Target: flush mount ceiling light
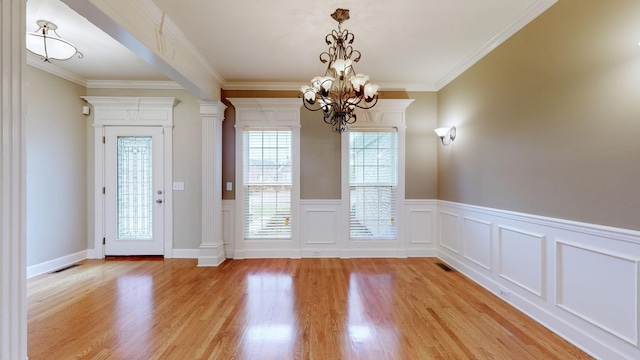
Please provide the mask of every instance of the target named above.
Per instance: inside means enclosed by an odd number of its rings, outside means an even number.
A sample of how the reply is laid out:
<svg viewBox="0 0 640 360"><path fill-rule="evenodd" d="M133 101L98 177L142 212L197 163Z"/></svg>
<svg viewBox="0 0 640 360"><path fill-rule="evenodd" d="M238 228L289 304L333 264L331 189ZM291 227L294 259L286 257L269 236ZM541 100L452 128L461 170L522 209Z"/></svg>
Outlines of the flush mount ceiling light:
<svg viewBox="0 0 640 360"><path fill-rule="evenodd" d="M352 46L355 36L347 30L341 28L341 24L349 18L349 10L339 8L331 16L338 24L338 29L325 36L325 42L329 46L329 50L320 54L320 61L327 66L324 76L316 76L311 81L311 86L307 85L301 87L303 103L306 108L313 111L322 110L324 121L332 126L332 130L338 133L348 131L348 125L356 122L355 108L370 109L377 103L379 86L369 83L369 76L361 73L356 73L353 64L359 61L361 57L360 51L354 50ZM313 106L317 103L319 107Z"/></svg>
<svg viewBox="0 0 640 360"><path fill-rule="evenodd" d="M76 55L81 59L83 55L75 46L69 42L61 38L56 31L58 27L52 22L45 20L37 20L38 29L33 32L27 32L26 37L26 46L29 51L41 57L46 62L51 62L51 60L56 60L60 61L67 60Z"/></svg>
<svg viewBox="0 0 640 360"><path fill-rule="evenodd" d="M442 144L446 146L447 145L451 143L456 137L456 128L454 125L449 128L446 127L438 128L434 130L438 136L441 140ZM448 142L445 143L445 138L448 138Z"/></svg>

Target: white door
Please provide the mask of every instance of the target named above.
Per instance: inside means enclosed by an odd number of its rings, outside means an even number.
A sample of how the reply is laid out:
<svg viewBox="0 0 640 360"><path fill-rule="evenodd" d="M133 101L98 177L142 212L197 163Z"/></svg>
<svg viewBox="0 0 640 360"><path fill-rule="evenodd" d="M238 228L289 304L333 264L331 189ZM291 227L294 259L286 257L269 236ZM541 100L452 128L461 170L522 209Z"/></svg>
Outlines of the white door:
<svg viewBox="0 0 640 360"><path fill-rule="evenodd" d="M163 129L159 127L115 127L105 127L105 255L164 255L164 205L163 156Z"/></svg>

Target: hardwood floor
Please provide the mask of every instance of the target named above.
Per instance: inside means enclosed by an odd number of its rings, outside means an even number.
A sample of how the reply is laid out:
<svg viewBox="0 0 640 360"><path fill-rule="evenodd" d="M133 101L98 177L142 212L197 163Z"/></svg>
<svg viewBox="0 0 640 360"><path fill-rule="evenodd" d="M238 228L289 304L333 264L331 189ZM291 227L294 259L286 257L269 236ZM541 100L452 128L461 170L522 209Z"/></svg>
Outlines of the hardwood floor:
<svg viewBox="0 0 640 360"><path fill-rule="evenodd" d="M409 259L288 259L228 260L216 268L197 268L195 260L84 261L81 265L59 273L42 275L28 281L28 353L30 360L53 359L414 359L590 359L587 355L458 273L444 271L436 265L437 259L413 258Z"/></svg>

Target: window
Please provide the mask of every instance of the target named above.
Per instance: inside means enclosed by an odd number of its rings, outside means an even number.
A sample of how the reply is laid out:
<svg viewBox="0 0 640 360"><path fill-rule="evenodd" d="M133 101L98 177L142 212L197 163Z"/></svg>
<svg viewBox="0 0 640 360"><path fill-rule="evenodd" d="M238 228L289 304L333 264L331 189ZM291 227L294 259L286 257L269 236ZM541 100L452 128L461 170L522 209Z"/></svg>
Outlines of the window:
<svg viewBox="0 0 640 360"><path fill-rule="evenodd" d="M243 135L243 175L244 197L244 238L249 239L284 239L291 238L291 204L292 182L292 134L291 129L285 130L244 130Z"/></svg>
<svg viewBox="0 0 640 360"><path fill-rule="evenodd" d="M390 130L361 131L355 130L349 132L349 147L350 235L351 239L396 239L396 199L398 166L397 162L398 146L398 139L397 132Z"/></svg>
<svg viewBox="0 0 640 360"><path fill-rule="evenodd" d="M117 136L117 239L152 239L153 188L152 153L152 136Z"/></svg>

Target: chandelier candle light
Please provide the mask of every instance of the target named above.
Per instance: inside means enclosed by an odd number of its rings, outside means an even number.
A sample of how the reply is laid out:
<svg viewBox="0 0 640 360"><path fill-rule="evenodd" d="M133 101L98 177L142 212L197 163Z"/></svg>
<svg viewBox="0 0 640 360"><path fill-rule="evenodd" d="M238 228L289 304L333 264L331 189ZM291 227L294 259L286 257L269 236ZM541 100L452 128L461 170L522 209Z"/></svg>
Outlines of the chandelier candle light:
<svg viewBox="0 0 640 360"><path fill-rule="evenodd" d="M311 81L311 86L305 85L301 87L303 103L306 108L313 111L322 110L325 123L330 124L333 131L340 133L348 131L348 125L356 122L355 108L370 109L377 103L379 86L370 83L368 75L355 72L353 64L359 61L361 57L360 51L354 50L352 46L355 36L347 30L341 28L342 22L349 20L349 10L339 8L331 16L338 24L338 29L333 31L325 37L326 44L330 46L327 52L320 53L320 61L324 64L328 63L326 71L324 76L316 76ZM317 103L319 107L313 105Z"/></svg>

